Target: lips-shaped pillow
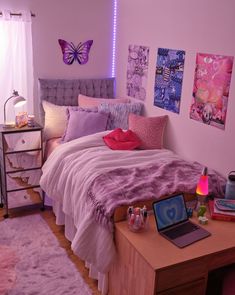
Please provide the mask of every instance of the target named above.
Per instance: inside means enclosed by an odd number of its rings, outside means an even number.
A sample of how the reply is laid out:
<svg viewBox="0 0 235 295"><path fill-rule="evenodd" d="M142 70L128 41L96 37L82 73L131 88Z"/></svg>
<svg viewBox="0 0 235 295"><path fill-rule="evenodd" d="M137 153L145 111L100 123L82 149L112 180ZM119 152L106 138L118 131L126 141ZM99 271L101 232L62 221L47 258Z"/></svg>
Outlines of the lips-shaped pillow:
<svg viewBox="0 0 235 295"><path fill-rule="evenodd" d="M105 143L110 149L117 150L132 150L140 146L141 142L137 135L132 131L130 130L124 131L120 128L117 128L111 132L103 137L103 139Z"/></svg>

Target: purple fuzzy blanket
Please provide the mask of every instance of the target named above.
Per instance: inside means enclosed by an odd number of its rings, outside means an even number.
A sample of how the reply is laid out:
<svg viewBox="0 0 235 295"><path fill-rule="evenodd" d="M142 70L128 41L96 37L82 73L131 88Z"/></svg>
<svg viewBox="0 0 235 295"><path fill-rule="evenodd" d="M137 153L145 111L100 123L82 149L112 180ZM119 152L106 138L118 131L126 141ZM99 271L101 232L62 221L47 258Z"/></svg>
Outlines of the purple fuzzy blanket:
<svg viewBox="0 0 235 295"><path fill-rule="evenodd" d="M112 231L113 229L113 222L112 218L116 208L123 205L130 205L137 201L150 200L160 198L161 196L168 195L178 192L182 192L190 194L194 194L196 190L196 186L202 170L203 166L196 162L190 162L179 159L174 159L166 157L155 163L142 168L118 168L100 175L92 183L88 191L88 202L92 209L96 220L107 227ZM218 197L224 197L224 188L226 180L213 170L209 169L208 173L209 177L209 194Z"/></svg>

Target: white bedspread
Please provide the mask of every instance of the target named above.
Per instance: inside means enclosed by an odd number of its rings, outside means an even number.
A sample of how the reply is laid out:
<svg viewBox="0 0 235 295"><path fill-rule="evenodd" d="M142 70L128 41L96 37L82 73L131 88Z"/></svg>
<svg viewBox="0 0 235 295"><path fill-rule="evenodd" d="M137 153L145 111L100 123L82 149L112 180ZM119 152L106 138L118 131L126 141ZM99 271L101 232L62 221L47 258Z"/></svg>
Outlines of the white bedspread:
<svg viewBox="0 0 235 295"><path fill-rule="evenodd" d="M72 243L72 250L82 259L96 265L97 269L104 274L110 269L110 266L115 256L115 248L112 233L95 221L92 217L86 202L87 191L92 181L100 174L120 167L141 167L141 165L151 164L164 155L176 157L170 150L146 150L124 151L114 151L109 149L104 143L102 137L111 131L107 131L91 135L63 144L55 149L45 163L42 170L43 174L41 178L40 184L43 190L52 198L61 203L64 213L73 217L77 231Z"/></svg>

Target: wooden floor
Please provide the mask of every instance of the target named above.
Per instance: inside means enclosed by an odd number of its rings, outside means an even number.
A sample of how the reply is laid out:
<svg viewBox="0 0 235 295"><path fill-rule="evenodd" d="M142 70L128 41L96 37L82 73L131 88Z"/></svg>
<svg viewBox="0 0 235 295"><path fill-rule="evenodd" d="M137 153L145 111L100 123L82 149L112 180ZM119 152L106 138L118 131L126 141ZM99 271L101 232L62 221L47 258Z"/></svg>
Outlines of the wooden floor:
<svg viewBox="0 0 235 295"><path fill-rule="evenodd" d="M10 216L9 218L13 218L19 216L34 214L39 214L42 216L49 226L52 232L55 236L59 242L60 246L65 249L69 257L76 267L87 284L88 284L94 295L101 295L101 292L98 291L97 286L97 281L92 279L88 277L88 271L85 267L84 262L79 259L76 255L74 255L70 247L70 243L64 236L64 228L63 226L59 226L55 224L55 217L53 213L50 208L49 206L45 211L40 211L40 209L36 208L29 210L30 209L24 210L11 211ZM3 214L4 216L4 210L0 208L0 221L4 219Z"/></svg>

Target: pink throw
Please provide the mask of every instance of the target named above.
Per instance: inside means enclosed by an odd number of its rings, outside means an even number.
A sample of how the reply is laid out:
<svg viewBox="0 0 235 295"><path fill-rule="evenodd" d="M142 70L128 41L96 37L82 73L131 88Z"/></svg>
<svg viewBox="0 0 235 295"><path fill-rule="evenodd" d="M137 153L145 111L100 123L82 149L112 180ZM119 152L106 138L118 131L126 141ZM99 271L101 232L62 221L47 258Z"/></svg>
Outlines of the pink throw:
<svg viewBox="0 0 235 295"><path fill-rule="evenodd" d="M129 168L118 168L100 175L94 179L88 191L88 199L87 201L93 210L94 218L100 223L113 230L113 222L112 218L116 208L123 205L130 205L137 201L151 200L159 198L165 195L169 195L178 192L182 192L190 194L194 194L196 190L196 186L202 170L203 166L196 162L190 162L175 158L169 157L164 157L156 163L140 168L135 167ZM223 188L227 180L214 171L209 169L209 194L220 198L224 196Z"/></svg>

